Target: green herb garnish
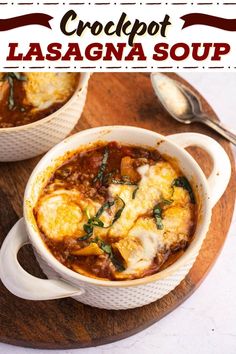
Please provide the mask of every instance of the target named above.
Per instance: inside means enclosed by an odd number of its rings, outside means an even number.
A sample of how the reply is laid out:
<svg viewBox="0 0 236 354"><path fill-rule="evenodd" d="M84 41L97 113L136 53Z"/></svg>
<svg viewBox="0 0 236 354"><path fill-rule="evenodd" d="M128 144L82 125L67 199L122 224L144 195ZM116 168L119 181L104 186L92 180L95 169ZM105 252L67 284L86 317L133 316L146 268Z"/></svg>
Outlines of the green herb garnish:
<svg viewBox="0 0 236 354"><path fill-rule="evenodd" d="M85 241L89 239L89 238L93 236L93 232L89 232L91 233L88 233L83 236L78 238L77 240L80 241Z"/></svg>
<svg viewBox="0 0 236 354"><path fill-rule="evenodd" d="M162 199L159 203L154 206L153 211L153 216L155 219L156 224L157 228L158 229L162 230L164 226L163 225L162 219L163 219L162 215L163 207L164 205L168 205L172 204L173 201L172 200Z"/></svg>
<svg viewBox="0 0 236 354"><path fill-rule="evenodd" d="M111 261L116 268L118 272L124 271L125 269L122 263L117 260L113 253L111 245L106 243L101 239L97 237L95 239L91 240L91 242L95 242L104 252L104 253L108 254L109 257Z"/></svg>
<svg viewBox="0 0 236 354"><path fill-rule="evenodd" d="M174 202L173 201L172 199L168 200L166 199L162 199L161 202L162 204L166 205L170 205Z"/></svg>
<svg viewBox="0 0 236 354"><path fill-rule="evenodd" d="M113 264L116 268L117 271L120 272L124 271L125 269L124 265L118 260L117 261L117 257L116 259L112 253L111 260Z"/></svg>
<svg viewBox="0 0 236 354"><path fill-rule="evenodd" d="M135 199L136 194L139 188L138 185L134 190L132 194L132 199Z"/></svg>
<svg viewBox="0 0 236 354"><path fill-rule="evenodd" d="M87 223L83 225L83 228L86 234L84 236L80 237L76 240L81 241L87 240L92 237L93 233L94 226L98 226L102 227L104 225L102 221L95 216L95 217L90 218Z"/></svg>
<svg viewBox="0 0 236 354"><path fill-rule="evenodd" d="M88 224L84 224L83 228L86 233L88 234L92 234L93 230L93 224L92 226L89 220Z"/></svg>
<svg viewBox="0 0 236 354"><path fill-rule="evenodd" d="M116 221L119 219L125 207L125 203L122 198L118 197L116 198L121 201L123 205L122 205L120 209L118 209L118 210L115 214L114 218L110 226L109 227L113 225L115 222Z"/></svg>
<svg viewBox="0 0 236 354"><path fill-rule="evenodd" d="M110 245L105 243L103 240L98 237L96 237L90 241L92 242L90 243L95 243L106 253L110 255L112 251L111 247Z"/></svg>
<svg viewBox="0 0 236 354"><path fill-rule="evenodd" d="M100 244L100 248L106 253L110 255L112 254L112 249L110 244L106 244L105 242L101 240Z"/></svg>
<svg viewBox="0 0 236 354"><path fill-rule="evenodd" d="M158 204L154 206L153 211L153 216L154 216L157 228L158 229L163 229L162 216L162 209L160 205L162 203L158 203Z"/></svg>
<svg viewBox="0 0 236 354"><path fill-rule="evenodd" d="M115 184L126 185L136 185L138 184L127 180L122 180L112 179L111 183Z"/></svg>
<svg viewBox="0 0 236 354"><path fill-rule="evenodd" d="M102 205L96 214L96 217L99 218L106 209L110 209L112 205L113 206L115 203L115 202L113 199L112 201L108 201Z"/></svg>
<svg viewBox="0 0 236 354"><path fill-rule="evenodd" d="M8 80L10 90L9 93L8 102L8 106L9 110L12 110L13 109L15 105L14 96L14 81L12 77L10 75L7 80Z"/></svg>
<svg viewBox="0 0 236 354"><path fill-rule="evenodd" d="M83 228L86 234L83 236L78 238L77 240L79 241L83 241L88 239L92 237L94 227L108 228L112 226L115 222L117 220L118 220L122 213L125 207L125 203L120 197L116 197L116 199L112 201L108 201L102 205L100 209L98 211L95 216L89 218L86 224L83 225ZM105 227L103 221L99 219L103 212L107 209L114 205L116 200L118 200L122 201L122 205L116 212L114 216L113 220L111 224ZM89 216L87 209L86 211L86 215Z"/></svg>
<svg viewBox="0 0 236 354"><path fill-rule="evenodd" d="M88 209L87 211L86 209L86 214L89 218L87 222L83 227L86 234L78 239L78 241L84 241L90 239L93 235L93 231L95 226L99 227L108 228L110 227L118 220L122 213L125 207L125 202L119 197L115 197L117 198L111 201L108 201L101 206L94 217L89 217ZM117 260L112 251L112 249L111 245L104 242L104 241L97 237L94 238L90 240L93 242L97 243L100 248L107 254L108 254L111 261L118 271L122 271L125 269L122 263ZM104 226L104 223L99 219L102 214L105 210L109 209L114 205L116 201L120 201L122 202L122 206L117 210L114 216L113 220L111 224L107 226Z"/></svg>
<svg viewBox="0 0 236 354"><path fill-rule="evenodd" d="M11 76L11 77L16 79L20 81L26 81L26 78L24 74L16 72L12 72L5 74L10 76Z"/></svg>
<svg viewBox="0 0 236 354"><path fill-rule="evenodd" d="M104 225L104 224L99 218L95 216L96 217L94 217L91 219L89 220L93 220L91 222L92 227L93 226L103 227Z"/></svg>
<svg viewBox="0 0 236 354"><path fill-rule="evenodd" d="M83 241L87 240L92 237L93 233L94 226L99 226L97 225L101 223L103 224L98 218L98 220L95 218L90 218L87 223L83 225L83 228L86 234L78 239L79 241Z"/></svg>
<svg viewBox="0 0 236 354"><path fill-rule="evenodd" d="M95 217L97 218L99 214L99 218L101 216L104 210L109 208L114 205L116 201L120 201L122 202L122 206L117 210L114 216L113 220L110 225L106 226L102 223L104 225L95 225L97 226L105 228L108 228L112 226L120 217L125 207L125 203L121 197L117 196L114 201L109 201L104 204L98 211Z"/></svg>
<svg viewBox="0 0 236 354"><path fill-rule="evenodd" d="M9 87L10 88L8 100L8 106L9 110L13 110L15 108L14 91L14 80L25 81L26 81L26 77L23 74L14 72L9 72L11 73L6 73L1 81L8 81Z"/></svg>
<svg viewBox="0 0 236 354"><path fill-rule="evenodd" d="M173 181L171 186L174 187L181 187L188 191L190 198L191 203L195 204L195 197L191 186L189 182L186 177L182 176L177 178Z"/></svg>
<svg viewBox="0 0 236 354"><path fill-rule="evenodd" d="M109 154L109 151L107 147L105 147L104 153L100 167L97 175L94 179L93 181L94 183L98 181L102 182L104 173L106 168L107 163Z"/></svg>
<svg viewBox="0 0 236 354"><path fill-rule="evenodd" d="M112 171L103 176L103 181L102 179L103 185L108 185L111 178L114 173L114 171Z"/></svg>

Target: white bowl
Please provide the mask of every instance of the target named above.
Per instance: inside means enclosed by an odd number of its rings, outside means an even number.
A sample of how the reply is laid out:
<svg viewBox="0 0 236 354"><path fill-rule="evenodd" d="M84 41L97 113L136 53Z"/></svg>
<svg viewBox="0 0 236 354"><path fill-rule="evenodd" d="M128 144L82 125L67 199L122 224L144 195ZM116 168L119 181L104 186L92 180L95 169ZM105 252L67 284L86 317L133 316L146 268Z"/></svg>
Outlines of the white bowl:
<svg viewBox="0 0 236 354"><path fill-rule="evenodd" d="M226 188L230 177L231 169L229 158L222 147L210 137L194 133L183 133L165 137L154 132L134 127L122 126L110 126L85 130L66 139L46 154L35 168L27 184L24 200L24 218L17 223L9 233L2 246L0 253L0 277L7 288L16 295L25 299L36 300L43 300L67 297L72 297L81 302L96 307L110 309L124 309L138 307L153 302L170 292L183 280L195 261L207 232L210 223L212 208L221 196ZM61 163L66 152L75 150L81 146L101 140L106 141L117 141L124 143L156 147L161 154L165 154L177 160L182 171L191 182L197 196L199 213L196 231L193 240L183 255L173 264L163 271L141 279L122 281L105 281L84 276L74 272L61 264L49 251L39 234L33 213L33 209L42 188L53 170ZM20 265L17 260L17 254L20 248L27 243L32 243L41 267L48 276L48 280L39 279L27 273ZM206 150L211 157L214 165L211 175L207 180L198 164L184 148L191 145L198 146Z"/></svg>
<svg viewBox="0 0 236 354"><path fill-rule="evenodd" d="M27 159L41 154L47 151L66 137L74 127L79 119L83 110L86 99L88 82L90 75L89 73L81 73L78 86L73 95L66 104L62 106L59 110L48 116L33 123L21 126L9 128L0 128L0 161L14 161Z"/></svg>

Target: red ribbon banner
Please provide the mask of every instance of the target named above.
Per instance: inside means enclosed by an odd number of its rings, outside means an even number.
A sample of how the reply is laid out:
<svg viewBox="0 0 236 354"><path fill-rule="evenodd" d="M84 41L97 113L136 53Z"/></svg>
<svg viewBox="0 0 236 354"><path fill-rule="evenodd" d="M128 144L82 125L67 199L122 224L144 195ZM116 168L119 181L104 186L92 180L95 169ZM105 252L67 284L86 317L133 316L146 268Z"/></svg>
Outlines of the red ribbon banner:
<svg viewBox="0 0 236 354"><path fill-rule="evenodd" d="M6 31L17 28L30 25L38 25L46 27L51 29L51 28L49 21L54 18L44 13L33 13L25 15L4 19L0 19L0 31Z"/></svg>
<svg viewBox="0 0 236 354"><path fill-rule="evenodd" d="M228 31L236 31L236 19L227 19L215 16L207 15L208 14L195 13L191 13L183 16L181 18L184 22L182 29L195 25L204 25L213 27Z"/></svg>

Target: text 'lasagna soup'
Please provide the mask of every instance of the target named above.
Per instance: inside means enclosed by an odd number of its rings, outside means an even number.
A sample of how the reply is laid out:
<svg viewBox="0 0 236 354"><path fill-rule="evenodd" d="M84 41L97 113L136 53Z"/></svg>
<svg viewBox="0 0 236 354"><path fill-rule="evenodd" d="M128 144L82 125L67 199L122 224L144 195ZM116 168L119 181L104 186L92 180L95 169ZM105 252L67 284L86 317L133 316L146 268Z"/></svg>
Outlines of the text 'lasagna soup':
<svg viewBox="0 0 236 354"><path fill-rule="evenodd" d="M181 256L191 241L195 230L197 209L195 196L189 182L177 167L159 154L157 150L136 146L130 146L122 145L116 142L105 143L101 142L87 149L78 150L75 154L56 170L42 192L34 209L34 213L39 230L44 241L52 253L61 263L74 271L86 276L112 280L123 280L141 278L155 273L162 270L174 262Z"/></svg>

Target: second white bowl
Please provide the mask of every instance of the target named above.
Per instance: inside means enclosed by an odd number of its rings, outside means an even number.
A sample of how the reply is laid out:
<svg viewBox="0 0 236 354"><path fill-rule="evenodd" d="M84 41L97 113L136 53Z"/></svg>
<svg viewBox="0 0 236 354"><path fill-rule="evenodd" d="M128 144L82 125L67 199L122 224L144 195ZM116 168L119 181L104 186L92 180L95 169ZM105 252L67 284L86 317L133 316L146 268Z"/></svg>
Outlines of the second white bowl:
<svg viewBox="0 0 236 354"><path fill-rule="evenodd" d="M81 73L78 87L69 101L58 110L52 114L44 118L33 123L17 127L9 128L0 128L0 161L14 161L27 159L41 154L47 151L66 137L74 127L82 114L86 99L88 82L90 75L89 73Z"/></svg>

